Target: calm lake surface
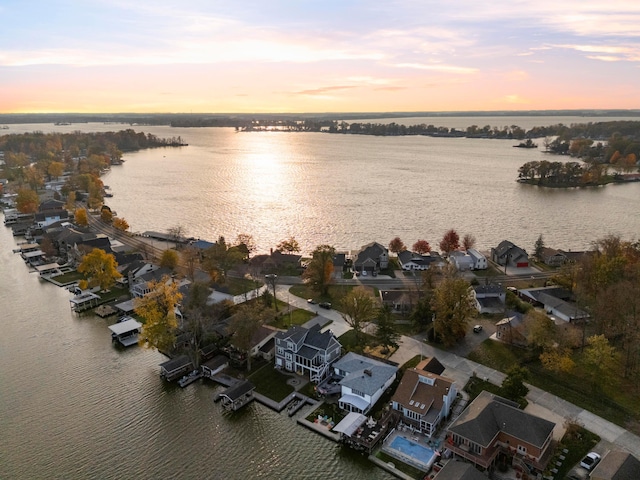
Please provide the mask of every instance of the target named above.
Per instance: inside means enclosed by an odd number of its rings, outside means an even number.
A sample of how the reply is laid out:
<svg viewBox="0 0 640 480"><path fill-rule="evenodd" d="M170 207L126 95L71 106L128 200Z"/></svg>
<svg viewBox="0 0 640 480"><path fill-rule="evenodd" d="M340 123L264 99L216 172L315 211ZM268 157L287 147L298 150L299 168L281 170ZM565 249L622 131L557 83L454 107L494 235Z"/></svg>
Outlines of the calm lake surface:
<svg viewBox="0 0 640 480"><path fill-rule="evenodd" d="M634 240L640 231L640 183L591 189L551 190L516 184L517 170L524 162L548 157L539 150L515 149L511 141L414 137L375 137L293 133L237 133L232 129L175 129L168 127L133 127L163 137L182 136L189 147L157 149L125 155L126 164L112 169L103 179L115 195L107 203L137 231L166 229L181 224L189 235L214 240L221 234L232 240L239 233L252 233L262 252L294 234L307 254L318 244L329 243L341 249L354 249L373 240L383 243L398 235L409 245L423 237L435 246L448 228L475 235L479 249L487 249L506 238L531 251L539 233L549 246L567 249L587 249L592 241L612 232ZM327 478L380 479L391 477L368 462L257 403L234 415L225 414L212 400L217 387L198 383L183 389L166 386L158 376L162 355L135 347L124 352L112 348L107 320L92 316L76 316L70 312L68 291L40 281L11 250L17 245L9 229L0 226L0 304L3 308L0 366L0 478L231 478ZM473 124L530 126L606 120L560 117L469 117L395 120L463 128ZM33 131L107 131L129 127L117 125L13 125L2 133Z"/></svg>

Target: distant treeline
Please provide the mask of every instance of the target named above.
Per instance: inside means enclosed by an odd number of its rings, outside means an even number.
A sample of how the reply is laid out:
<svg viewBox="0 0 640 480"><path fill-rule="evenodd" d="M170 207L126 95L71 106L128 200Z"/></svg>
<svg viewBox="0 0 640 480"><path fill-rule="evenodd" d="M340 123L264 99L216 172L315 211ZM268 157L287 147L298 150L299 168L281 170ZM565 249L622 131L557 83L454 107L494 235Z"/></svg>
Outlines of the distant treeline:
<svg viewBox="0 0 640 480"><path fill-rule="evenodd" d="M45 134L41 132L35 132L20 134L9 134L0 136L0 151L19 153L38 156L44 152L48 154L57 151L67 151L74 150L88 154L107 152L114 149L124 152L166 146L180 146L184 144L180 136L167 139L160 138L150 133L137 132L132 129L127 129L116 132L97 132L89 133L77 131L70 133L53 133Z"/></svg>

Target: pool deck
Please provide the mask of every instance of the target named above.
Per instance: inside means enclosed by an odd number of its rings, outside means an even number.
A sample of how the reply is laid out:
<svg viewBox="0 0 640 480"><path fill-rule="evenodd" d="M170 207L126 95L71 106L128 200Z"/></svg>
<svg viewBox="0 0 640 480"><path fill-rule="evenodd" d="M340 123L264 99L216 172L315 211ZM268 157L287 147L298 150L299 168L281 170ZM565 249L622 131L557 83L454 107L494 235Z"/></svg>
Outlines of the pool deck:
<svg viewBox="0 0 640 480"><path fill-rule="evenodd" d="M385 440L382 449L383 452L407 464L426 472L428 472L433 464L440 457L436 454L437 449L433 443L435 442L423 435L409 430L405 431L399 428L390 433ZM390 446L397 437L401 437L422 447L432 450L435 453L429 461L424 462L400 451Z"/></svg>

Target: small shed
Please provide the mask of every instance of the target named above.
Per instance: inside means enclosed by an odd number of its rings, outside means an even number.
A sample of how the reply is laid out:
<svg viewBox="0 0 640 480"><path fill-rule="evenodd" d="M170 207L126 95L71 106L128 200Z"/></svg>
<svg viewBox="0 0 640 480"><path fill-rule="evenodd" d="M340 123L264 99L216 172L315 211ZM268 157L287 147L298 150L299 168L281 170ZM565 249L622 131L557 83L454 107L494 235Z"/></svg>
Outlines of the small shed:
<svg viewBox="0 0 640 480"><path fill-rule="evenodd" d="M254 399L254 394L255 386L247 380L244 380L227 389L219 395L222 402L224 409L236 411Z"/></svg>
<svg viewBox="0 0 640 480"><path fill-rule="evenodd" d="M201 365L202 372L204 377L210 378L219 373L223 370L229 365L229 361L227 357L223 355L218 355L206 362Z"/></svg>

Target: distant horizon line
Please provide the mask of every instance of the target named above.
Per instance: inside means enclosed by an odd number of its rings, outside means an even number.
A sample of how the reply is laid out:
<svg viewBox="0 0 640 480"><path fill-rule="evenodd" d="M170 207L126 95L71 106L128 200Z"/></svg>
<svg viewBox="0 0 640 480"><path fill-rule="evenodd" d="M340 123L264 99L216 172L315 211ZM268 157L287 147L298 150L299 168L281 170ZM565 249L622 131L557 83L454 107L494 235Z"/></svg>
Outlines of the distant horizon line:
<svg viewBox="0 0 640 480"><path fill-rule="evenodd" d="M622 109L585 109L555 109L525 110L485 110L401 111L373 111L315 112L199 112L93 112L22 112L0 113L0 118L31 117L56 117L63 116L86 117L96 116L105 118L123 116L141 117L148 116L172 116L195 117L207 116L218 117L318 117L374 117L447 116L557 116L572 114L577 115L584 115L589 114L600 116L611 114L629 114L633 116L640 115L640 108Z"/></svg>

